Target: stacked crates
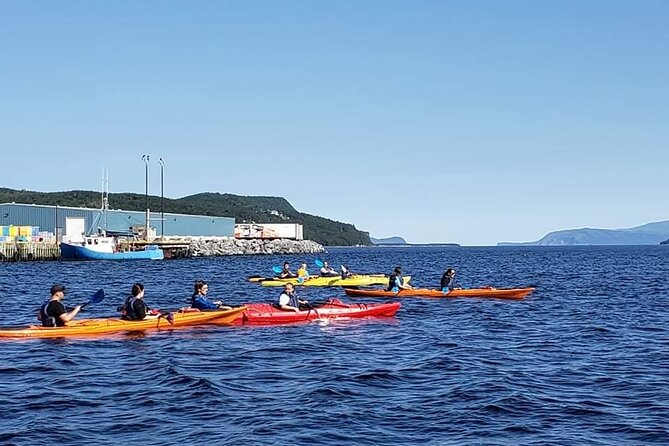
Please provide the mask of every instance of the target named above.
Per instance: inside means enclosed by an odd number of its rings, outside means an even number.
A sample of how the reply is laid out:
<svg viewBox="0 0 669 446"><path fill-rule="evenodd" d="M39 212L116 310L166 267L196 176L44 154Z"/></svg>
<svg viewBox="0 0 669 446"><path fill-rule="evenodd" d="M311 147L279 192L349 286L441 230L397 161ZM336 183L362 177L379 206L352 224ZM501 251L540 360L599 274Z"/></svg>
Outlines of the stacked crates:
<svg viewBox="0 0 669 446"><path fill-rule="evenodd" d="M25 243L30 242L34 243L49 242L55 242L55 235L46 231L40 231L38 226L17 226L11 225L9 226L0 226L0 243L8 243L21 242Z"/></svg>

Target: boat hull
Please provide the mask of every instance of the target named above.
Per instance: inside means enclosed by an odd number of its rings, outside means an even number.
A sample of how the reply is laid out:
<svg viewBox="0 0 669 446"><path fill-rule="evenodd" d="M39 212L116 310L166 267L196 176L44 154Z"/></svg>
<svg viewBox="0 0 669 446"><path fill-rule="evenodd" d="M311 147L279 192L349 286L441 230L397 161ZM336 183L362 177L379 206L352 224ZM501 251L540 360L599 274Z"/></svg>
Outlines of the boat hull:
<svg viewBox="0 0 669 446"><path fill-rule="evenodd" d="M172 317L172 323L165 317L152 318L139 321L130 321L117 318L95 319L84 319L71 321L66 327L53 327L31 326L24 328L12 329L14 328L0 329L0 338L51 338L74 337L97 336L117 333L156 330L169 330L207 324L224 325L232 324L247 307L238 307L230 310L210 311L203 312L197 311L179 311L171 313Z"/></svg>
<svg viewBox="0 0 669 446"><path fill-rule="evenodd" d="M525 298L535 290L535 288L498 289L494 288L462 289L454 289L445 294L443 291L435 289L416 289L400 290L397 294L391 291L362 289L345 288L346 295L357 297L390 297L394 298L403 297L421 297L444 298L472 297L479 298L492 298L517 300Z"/></svg>
<svg viewBox="0 0 669 446"><path fill-rule="evenodd" d="M271 287L283 286L289 283L298 286L319 286L323 287L336 286L362 286L383 285L388 286L388 276L380 275L359 275L343 279L340 277L324 277L318 276L312 277L302 282L296 278L282 279L272 278L258 281L262 286ZM404 276L404 282L407 283L411 280L411 276Z"/></svg>
<svg viewBox="0 0 669 446"><path fill-rule="evenodd" d="M142 251L115 252L109 253L96 251L89 249L84 246L63 242L60 246L62 260L160 260L164 258L164 252L159 248L142 250Z"/></svg>
<svg viewBox="0 0 669 446"><path fill-rule="evenodd" d="M270 304L246 304L247 309L237 317L234 324L243 325L267 325L288 324L306 322L317 319L343 319L373 317L393 317L402 305L398 302L375 304L356 303L347 304L335 299L317 308L297 312L282 310Z"/></svg>

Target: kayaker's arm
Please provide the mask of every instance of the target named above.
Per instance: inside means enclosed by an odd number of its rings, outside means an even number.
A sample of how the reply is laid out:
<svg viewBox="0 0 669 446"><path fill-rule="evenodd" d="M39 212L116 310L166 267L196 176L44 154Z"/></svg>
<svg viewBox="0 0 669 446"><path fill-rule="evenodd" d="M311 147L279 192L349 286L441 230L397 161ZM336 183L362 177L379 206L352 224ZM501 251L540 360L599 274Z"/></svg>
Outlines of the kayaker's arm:
<svg viewBox="0 0 669 446"><path fill-rule="evenodd" d="M81 305L77 305L70 311L62 314L58 317L64 322L68 322L73 319L77 315L81 308Z"/></svg>

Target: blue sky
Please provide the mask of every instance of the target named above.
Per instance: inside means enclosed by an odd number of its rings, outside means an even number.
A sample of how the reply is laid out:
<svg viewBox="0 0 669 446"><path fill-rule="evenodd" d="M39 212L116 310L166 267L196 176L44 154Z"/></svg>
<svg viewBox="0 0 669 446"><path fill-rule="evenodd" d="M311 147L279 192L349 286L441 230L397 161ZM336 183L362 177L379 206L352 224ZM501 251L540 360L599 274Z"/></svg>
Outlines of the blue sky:
<svg viewBox="0 0 669 446"><path fill-rule="evenodd" d="M104 167L110 170L110 192L144 192L144 153L152 155L150 193L160 194L158 157L165 158L165 195L175 198L206 191L286 197L298 210L352 223L376 237L401 235L411 242L455 242L471 246L537 239L552 230L581 227L626 227L669 218L669 147L669 1L318 1L228 1L2 2L0 15L0 186L40 191L99 190Z"/></svg>

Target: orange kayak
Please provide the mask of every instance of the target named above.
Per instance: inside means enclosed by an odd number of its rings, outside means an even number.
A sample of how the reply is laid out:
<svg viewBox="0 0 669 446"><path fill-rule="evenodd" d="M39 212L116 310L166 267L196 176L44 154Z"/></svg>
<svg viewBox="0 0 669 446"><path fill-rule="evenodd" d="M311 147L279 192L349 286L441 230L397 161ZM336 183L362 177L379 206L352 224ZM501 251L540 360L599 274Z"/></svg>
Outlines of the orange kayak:
<svg viewBox="0 0 669 446"><path fill-rule="evenodd" d="M522 299L532 293L536 288L523 288L505 289L489 288L455 289L445 293L441 290L435 289L415 289L401 290L396 293L391 291L348 288L344 288L346 295L360 297L422 297L445 298L468 297L488 298L511 299Z"/></svg>
<svg viewBox="0 0 669 446"><path fill-rule="evenodd" d="M46 327L33 325L25 328L0 328L0 338L38 338L77 337L124 332L155 330L164 330L208 324L231 324L247 307L239 307L228 310L210 311L199 312L189 309L172 312L170 318L162 317L146 319L139 321L131 321L118 318L90 319L73 320L65 327Z"/></svg>

